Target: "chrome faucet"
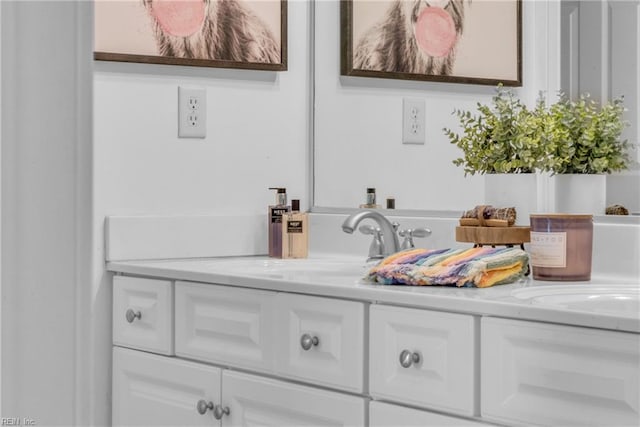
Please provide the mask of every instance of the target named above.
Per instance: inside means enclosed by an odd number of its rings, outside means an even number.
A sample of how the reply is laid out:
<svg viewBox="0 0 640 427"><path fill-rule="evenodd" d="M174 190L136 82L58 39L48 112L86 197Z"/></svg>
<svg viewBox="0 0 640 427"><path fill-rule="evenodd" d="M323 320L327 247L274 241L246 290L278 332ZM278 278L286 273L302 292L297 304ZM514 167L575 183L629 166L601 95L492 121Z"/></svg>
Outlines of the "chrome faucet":
<svg viewBox="0 0 640 427"><path fill-rule="evenodd" d="M399 240L396 231L397 225L392 224L384 215L372 210L365 210L353 214L346 218L342 225L343 231L347 233L352 234L362 220L367 219L371 219L376 222L380 230L381 236L379 258L383 258L399 251L400 247ZM371 253L369 257L373 257Z"/></svg>

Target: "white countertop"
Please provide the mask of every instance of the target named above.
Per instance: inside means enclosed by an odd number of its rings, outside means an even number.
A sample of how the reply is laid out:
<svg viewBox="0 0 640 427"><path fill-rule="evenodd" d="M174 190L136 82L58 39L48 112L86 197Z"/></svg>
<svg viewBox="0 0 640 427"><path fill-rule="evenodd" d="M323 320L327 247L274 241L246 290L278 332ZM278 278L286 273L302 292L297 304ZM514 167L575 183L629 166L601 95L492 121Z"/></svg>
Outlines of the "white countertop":
<svg viewBox="0 0 640 427"><path fill-rule="evenodd" d="M481 289L434 286L389 286L363 282L361 278L367 270L361 257L316 257L304 260L277 260L264 257L237 257L107 262L107 271L133 275L298 293L438 310L530 320L640 333L640 313L636 309L637 299L627 302L632 310L622 311L612 310L610 306L603 309L578 309L529 298L516 297L518 290L535 288L542 293L547 289L574 286L578 289L593 289L595 296L602 289L614 287L627 289L637 295L640 283L610 278L594 278L589 282L541 282L528 278L512 284Z"/></svg>

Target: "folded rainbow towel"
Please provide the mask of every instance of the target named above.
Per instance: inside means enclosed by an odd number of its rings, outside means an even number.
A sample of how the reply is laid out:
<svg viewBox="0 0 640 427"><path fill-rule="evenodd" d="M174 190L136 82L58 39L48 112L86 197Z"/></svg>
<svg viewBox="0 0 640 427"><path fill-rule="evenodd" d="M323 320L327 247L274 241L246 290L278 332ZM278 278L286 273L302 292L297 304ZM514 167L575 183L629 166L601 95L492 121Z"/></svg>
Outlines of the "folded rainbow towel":
<svg viewBox="0 0 640 427"><path fill-rule="evenodd" d="M455 285L459 287L477 287L482 288L500 284L511 283L523 277L528 270L528 255L524 250L517 248L504 248L478 247L470 249L444 249L440 250L412 249L396 253L384 259L370 270L364 280L389 285Z"/></svg>

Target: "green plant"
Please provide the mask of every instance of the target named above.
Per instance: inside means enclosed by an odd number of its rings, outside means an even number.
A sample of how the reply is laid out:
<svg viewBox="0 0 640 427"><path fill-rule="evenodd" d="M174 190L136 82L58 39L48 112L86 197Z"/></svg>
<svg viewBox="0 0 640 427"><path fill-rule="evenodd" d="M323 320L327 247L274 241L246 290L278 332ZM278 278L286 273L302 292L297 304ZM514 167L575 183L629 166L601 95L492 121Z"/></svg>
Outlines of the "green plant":
<svg viewBox="0 0 640 427"><path fill-rule="evenodd" d="M630 161L627 148L629 142L621 139L622 132L628 123L623 120L624 107L622 98L618 98L600 107L598 103L585 94L576 101L572 101L562 94L560 100L550 107L544 116L542 136L544 151L540 169L557 174L604 174L627 169Z"/></svg>
<svg viewBox="0 0 640 427"><path fill-rule="evenodd" d="M498 85L496 94L492 99L491 106L477 103L478 114L474 115L470 111L456 110L452 113L458 117L462 133L457 133L447 128L443 129L450 141L463 151L464 156L452 161L455 165L464 167L465 174L506 173L530 173L536 170L541 156L540 131L544 117L541 112L544 108L544 101L539 101L535 109L531 111L509 91Z"/></svg>

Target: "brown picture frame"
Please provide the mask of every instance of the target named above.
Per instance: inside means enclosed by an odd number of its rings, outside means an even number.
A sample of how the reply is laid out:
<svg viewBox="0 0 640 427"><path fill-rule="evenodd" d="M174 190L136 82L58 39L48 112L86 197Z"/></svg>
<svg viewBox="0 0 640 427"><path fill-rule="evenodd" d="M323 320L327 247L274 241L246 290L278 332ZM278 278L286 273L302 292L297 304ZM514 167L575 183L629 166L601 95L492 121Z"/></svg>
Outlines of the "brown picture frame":
<svg viewBox="0 0 640 427"><path fill-rule="evenodd" d="M286 71L288 68L288 43L287 39L288 27L287 23L288 9L287 0L280 0L280 61L276 63L258 62L247 62L231 60L217 59L206 59L171 56L125 53L102 51L94 51L94 59L100 61L107 61L152 64L177 65L188 66L222 68L241 69L271 71Z"/></svg>
<svg viewBox="0 0 640 427"><path fill-rule="evenodd" d="M467 74L461 75L411 72L388 69L384 70L371 68L359 68L354 66L354 0L341 0L340 11L341 37L341 75L348 76L380 78L436 82L487 85L502 85L515 87L522 86L522 0L499 0L503 2L514 2L515 10L513 17L515 21L515 52L509 66L513 67L514 73L513 77L476 76ZM478 61L486 61L486 58L478 58ZM470 4L469 0L463 0L466 5ZM489 24L495 27L495 21ZM409 2L411 0L401 0Z"/></svg>

